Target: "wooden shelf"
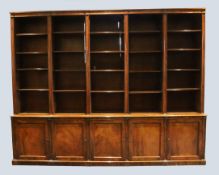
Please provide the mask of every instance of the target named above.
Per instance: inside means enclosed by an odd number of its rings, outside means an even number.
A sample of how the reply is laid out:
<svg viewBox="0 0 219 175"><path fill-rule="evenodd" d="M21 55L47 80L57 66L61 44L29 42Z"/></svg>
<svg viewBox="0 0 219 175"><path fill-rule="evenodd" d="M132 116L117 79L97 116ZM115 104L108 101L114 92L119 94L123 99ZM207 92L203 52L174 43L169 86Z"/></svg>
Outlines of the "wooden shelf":
<svg viewBox="0 0 219 175"><path fill-rule="evenodd" d="M160 53L163 51L159 50L155 50L141 51L131 51L130 49L129 53L133 54L137 54L148 53Z"/></svg>
<svg viewBox="0 0 219 175"><path fill-rule="evenodd" d="M124 32L120 31L96 31L94 32L94 31L89 33L92 35L117 35L124 34Z"/></svg>
<svg viewBox="0 0 219 175"><path fill-rule="evenodd" d="M46 36L49 34L45 33L18 33L15 35L21 37L24 36Z"/></svg>
<svg viewBox="0 0 219 175"><path fill-rule="evenodd" d="M178 29L176 30L168 30L169 33L193 33L200 32L203 30L199 29Z"/></svg>
<svg viewBox="0 0 219 175"><path fill-rule="evenodd" d="M162 93L162 91L156 90L148 90L146 91L129 91L129 94L157 94Z"/></svg>
<svg viewBox="0 0 219 175"><path fill-rule="evenodd" d="M182 52L187 51L199 51L202 49L198 48L172 48L168 49L168 51L173 51L175 52L180 51L184 51Z"/></svg>
<svg viewBox="0 0 219 175"><path fill-rule="evenodd" d="M85 70L81 70L69 69L54 69L55 72L85 72Z"/></svg>
<svg viewBox="0 0 219 175"><path fill-rule="evenodd" d="M180 91L178 92L183 91L197 91L201 89L199 88L170 88L168 89L167 90L167 91L172 92L177 92Z"/></svg>
<svg viewBox="0 0 219 175"><path fill-rule="evenodd" d="M92 70L91 68L91 72L124 72L124 70L122 69L98 69Z"/></svg>
<svg viewBox="0 0 219 175"><path fill-rule="evenodd" d="M53 32L53 34L58 35L69 35L82 34L84 35L86 33L83 31L55 31L57 32Z"/></svg>
<svg viewBox="0 0 219 175"><path fill-rule="evenodd" d="M87 92L84 90L54 90L54 92L59 93L61 92L66 93L70 92L73 93L78 93Z"/></svg>
<svg viewBox="0 0 219 175"><path fill-rule="evenodd" d="M31 93L31 91L36 92L41 92L48 91L48 89L18 89L18 91L28 91L26 92L30 91Z"/></svg>
<svg viewBox="0 0 219 175"><path fill-rule="evenodd" d="M161 31L159 30L137 30L139 31L135 30L137 31L129 31L130 34L150 34L157 33L161 33Z"/></svg>
<svg viewBox="0 0 219 175"><path fill-rule="evenodd" d="M124 90L91 90L91 93L124 93Z"/></svg>
<svg viewBox="0 0 219 175"><path fill-rule="evenodd" d="M124 51L113 51L109 50L105 50L103 51L92 51L89 53L94 54L100 54L98 53L103 54L109 54L120 53L124 53Z"/></svg>
<svg viewBox="0 0 219 175"><path fill-rule="evenodd" d="M26 52L16 52L16 54L21 55L33 55L31 54L36 55L42 55L47 54L47 52L37 51L28 51Z"/></svg>
<svg viewBox="0 0 219 175"><path fill-rule="evenodd" d="M84 53L84 51L69 51L71 50L67 51L61 51L55 50L57 51L53 51L53 53Z"/></svg>
<svg viewBox="0 0 219 175"><path fill-rule="evenodd" d="M47 68L18 68L17 71L46 71L49 69Z"/></svg>
<svg viewBox="0 0 219 175"><path fill-rule="evenodd" d="M163 71L160 70L130 70L129 73L159 73Z"/></svg>
<svg viewBox="0 0 219 175"><path fill-rule="evenodd" d="M177 68L175 69L169 69L167 70L171 72L174 71L172 72L177 71L175 72L179 71L180 73L180 71L185 72L191 72L196 71L200 71L200 69L185 69Z"/></svg>

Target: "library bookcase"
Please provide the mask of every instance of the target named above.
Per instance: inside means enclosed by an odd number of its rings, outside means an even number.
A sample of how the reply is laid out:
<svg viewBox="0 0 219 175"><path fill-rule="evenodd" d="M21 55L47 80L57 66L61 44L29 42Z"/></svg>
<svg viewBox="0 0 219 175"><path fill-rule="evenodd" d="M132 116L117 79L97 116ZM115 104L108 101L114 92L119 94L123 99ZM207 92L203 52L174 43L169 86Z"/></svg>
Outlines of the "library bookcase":
<svg viewBox="0 0 219 175"><path fill-rule="evenodd" d="M56 11L34 12L11 12L12 58L12 69L14 114L12 118L13 153L13 164L18 165L154 165L186 165L205 164L205 135L206 117L204 113L205 25L205 9L150 9L146 10L86 11Z"/></svg>

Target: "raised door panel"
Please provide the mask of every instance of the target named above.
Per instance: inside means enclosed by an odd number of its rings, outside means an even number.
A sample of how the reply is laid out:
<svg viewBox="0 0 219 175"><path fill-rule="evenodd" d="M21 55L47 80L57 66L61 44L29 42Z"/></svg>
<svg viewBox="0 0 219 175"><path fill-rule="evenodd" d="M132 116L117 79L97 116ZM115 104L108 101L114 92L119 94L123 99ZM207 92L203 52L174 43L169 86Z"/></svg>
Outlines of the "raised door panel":
<svg viewBox="0 0 219 175"><path fill-rule="evenodd" d="M55 159L64 160L85 160L86 156L86 140L87 142L86 125L85 120L81 119L55 119L52 126L52 140L53 140L52 144L53 156Z"/></svg>
<svg viewBox="0 0 219 175"><path fill-rule="evenodd" d="M91 129L90 134L91 140L90 144L91 148L91 159L96 160L107 160L109 161L124 160L124 150L125 152L124 143L124 121L119 119L109 119L111 120L103 119L97 119L91 121Z"/></svg>
<svg viewBox="0 0 219 175"><path fill-rule="evenodd" d="M48 132L47 121L42 119L13 119L13 132L14 152L14 158L19 159L29 159L44 160L48 158Z"/></svg>
<svg viewBox="0 0 219 175"><path fill-rule="evenodd" d="M203 159L204 157L204 130L205 126L204 123L205 123L202 119L198 118L199 119L191 118L184 118L180 119L170 119L168 120L167 129L168 151L168 159L176 160L195 159Z"/></svg>
<svg viewBox="0 0 219 175"><path fill-rule="evenodd" d="M129 148L129 159L138 161L145 160L156 160L163 159L164 157L164 123L163 119L130 119L128 127L129 137L129 144L128 142Z"/></svg>

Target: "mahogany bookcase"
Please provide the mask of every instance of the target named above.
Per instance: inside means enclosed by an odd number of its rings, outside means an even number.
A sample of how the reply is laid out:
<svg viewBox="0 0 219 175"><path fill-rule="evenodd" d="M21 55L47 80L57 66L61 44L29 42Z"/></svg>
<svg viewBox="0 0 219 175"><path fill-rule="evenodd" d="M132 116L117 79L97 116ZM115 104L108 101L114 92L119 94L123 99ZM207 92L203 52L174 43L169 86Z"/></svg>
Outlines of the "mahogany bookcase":
<svg viewBox="0 0 219 175"><path fill-rule="evenodd" d="M205 136L206 114L204 114L205 22L205 9L150 9L146 10L81 11L11 12L12 66L14 115L12 117L13 149L13 164L60 165L148 165L205 164Z"/></svg>

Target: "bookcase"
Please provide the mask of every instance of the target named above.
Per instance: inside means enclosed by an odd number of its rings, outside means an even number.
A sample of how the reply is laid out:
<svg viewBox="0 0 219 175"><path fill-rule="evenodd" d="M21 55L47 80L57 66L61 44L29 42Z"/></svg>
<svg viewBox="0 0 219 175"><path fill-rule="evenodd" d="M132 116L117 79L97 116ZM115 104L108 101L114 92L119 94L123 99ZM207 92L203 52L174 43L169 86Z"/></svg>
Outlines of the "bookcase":
<svg viewBox="0 0 219 175"><path fill-rule="evenodd" d="M12 117L13 165L154 165L205 165L205 138L206 116L204 112L204 83L205 61L205 9L148 9L146 10L62 11L26 12L11 12L12 71L14 113Z"/></svg>

